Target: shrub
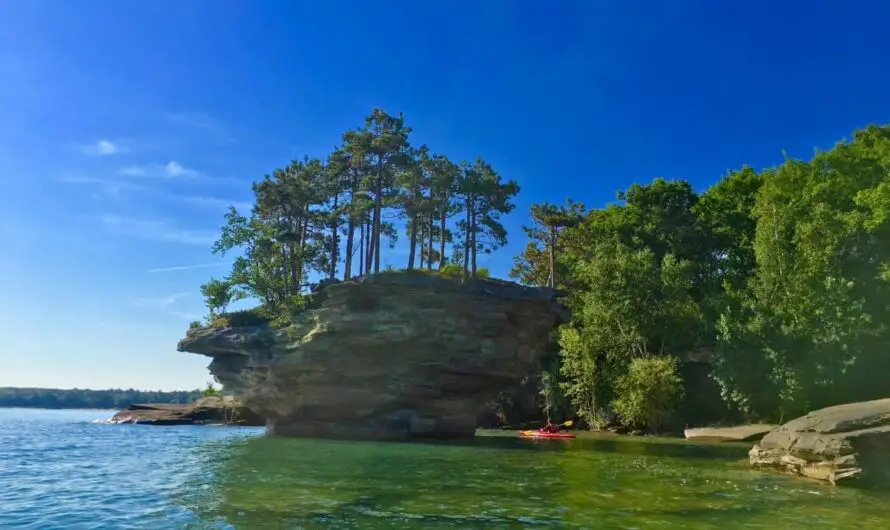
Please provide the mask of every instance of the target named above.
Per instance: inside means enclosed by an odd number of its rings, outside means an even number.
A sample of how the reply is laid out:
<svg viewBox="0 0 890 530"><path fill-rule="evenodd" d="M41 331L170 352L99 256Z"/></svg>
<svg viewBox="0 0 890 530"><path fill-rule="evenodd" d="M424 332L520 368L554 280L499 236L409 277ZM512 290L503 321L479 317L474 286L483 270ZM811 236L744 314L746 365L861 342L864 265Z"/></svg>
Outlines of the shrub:
<svg viewBox="0 0 890 530"><path fill-rule="evenodd" d="M463 277L463 268L460 264L454 263L447 263L443 268L438 270L438 274L448 278L458 279ZM482 266L481 268L477 268L476 277L481 278L489 278L490 274L488 269Z"/></svg>
<svg viewBox="0 0 890 530"><path fill-rule="evenodd" d="M222 394L221 389L216 387L212 382L208 382L206 387L201 393L202 397L221 396Z"/></svg>
<svg viewBox="0 0 890 530"><path fill-rule="evenodd" d="M616 387L618 398L613 401L614 410L626 426L644 426L656 433L666 425L683 396L683 381L679 373L678 359L670 356L660 357L634 358L631 362L627 373L618 378Z"/></svg>
<svg viewBox="0 0 890 530"><path fill-rule="evenodd" d="M256 308L215 315L211 317L210 325L216 327L230 327L257 326L269 323L274 318L268 315L267 309L261 306Z"/></svg>
<svg viewBox="0 0 890 530"><path fill-rule="evenodd" d="M189 325L189 329L195 329L203 327L201 322L197 320L193 320L195 321L191 321Z"/></svg>

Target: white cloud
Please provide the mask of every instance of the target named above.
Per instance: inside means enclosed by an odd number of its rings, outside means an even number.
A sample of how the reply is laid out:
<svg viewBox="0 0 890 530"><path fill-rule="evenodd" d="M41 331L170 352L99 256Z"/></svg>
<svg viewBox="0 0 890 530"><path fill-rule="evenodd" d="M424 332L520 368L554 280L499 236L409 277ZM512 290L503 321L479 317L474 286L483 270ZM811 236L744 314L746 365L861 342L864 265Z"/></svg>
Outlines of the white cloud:
<svg viewBox="0 0 890 530"><path fill-rule="evenodd" d="M149 171L143 166L128 166L121 169L119 173L126 176L147 176Z"/></svg>
<svg viewBox="0 0 890 530"><path fill-rule="evenodd" d="M106 156L123 153L125 149L109 140L101 139L93 144L81 145L79 147L80 151L84 154L92 156Z"/></svg>
<svg viewBox="0 0 890 530"><path fill-rule="evenodd" d="M165 178L190 178L203 177L204 174L194 169L186 167L175 161L170 161L165 164L137 165L133 165L124 167L119 170L120 174L126 176L142 177Z"/></svg>
<svg viewBox="0 0 890 530"><path fill-rule="evenodd" d="M136 219L107 214L100 216L99 220L108 230L120 234L150 240L188 245L209 246L216 240L218 235L216 231L187 229L180 228L166 221L157 219Z"/></svg>
<svg viewBox="0 0 890 530"><path fill-rule="evenodd" d="M227 263L217 262L215 263L209 263L189 265L172 266L159 268L149 269L145 271L148 273L159 273L181 271L217 267L228 264Z"/></svg>

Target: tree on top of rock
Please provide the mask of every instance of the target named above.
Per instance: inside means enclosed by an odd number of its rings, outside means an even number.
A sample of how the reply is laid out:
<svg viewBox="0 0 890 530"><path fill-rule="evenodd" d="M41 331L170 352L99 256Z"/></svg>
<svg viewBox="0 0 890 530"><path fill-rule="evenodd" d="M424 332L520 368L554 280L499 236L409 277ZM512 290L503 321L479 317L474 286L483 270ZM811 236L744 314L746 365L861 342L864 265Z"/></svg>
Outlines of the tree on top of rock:
<svg viewBox="0 0 890 530"><path fill-rule="evenodd" d="M480 252L487 254L506 244L507 231L500 221L500 216L511 212L515 206L511 201L518 193L520 188L514 180L503 182L501 176L479 156L474 164L464 163L455 193L462 205L465 216L458 224L458 230L463 239L460 249L462 254L464 275L475 277L477 270L477 256Z"/></svg>

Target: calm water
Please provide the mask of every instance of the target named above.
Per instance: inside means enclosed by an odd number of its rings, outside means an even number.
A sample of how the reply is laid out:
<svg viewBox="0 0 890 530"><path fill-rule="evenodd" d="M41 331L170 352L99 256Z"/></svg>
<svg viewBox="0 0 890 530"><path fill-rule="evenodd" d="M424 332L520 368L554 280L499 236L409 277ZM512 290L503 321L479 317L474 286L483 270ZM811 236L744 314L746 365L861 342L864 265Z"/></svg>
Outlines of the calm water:
<svg viewBox="0 0 890 530"><path fill-rule="evenodd" d="M109 412L0 409L0 528L69 529L164 528L522 528L535 526L573 528L890 528L890 494L880 495L748 471L743 463L746 447L692 445L676 441L595 438L538 443L501 436L480 437L470 445L356 443L264 438L258 429L129 426L94 424L91 420L109 417Z"/></svg>

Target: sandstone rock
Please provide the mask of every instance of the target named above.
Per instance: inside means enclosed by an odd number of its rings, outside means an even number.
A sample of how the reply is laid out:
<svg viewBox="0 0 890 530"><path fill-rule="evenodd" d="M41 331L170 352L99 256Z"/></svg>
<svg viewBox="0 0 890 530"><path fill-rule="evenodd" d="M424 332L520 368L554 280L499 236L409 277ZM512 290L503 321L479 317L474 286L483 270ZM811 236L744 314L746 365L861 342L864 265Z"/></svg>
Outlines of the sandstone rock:
<svg viewBox="0 0 890 530"><path fill-rule="evenodd" d="M776 425L766 424L751 424L749 425L744 425L725 427L707 427L687 429L684 430L684 435L686 439L696 441L727 442L735 442L752 441L760 438L768 432L776 428Z"/></svg>
<svg viewBox="0 0 890 530"><path fill-rule="evenodd" d="M535 289L493 280L475 280L464 283L424 273L384 273L324 286L314 296L313 307L295 316L290 326L279 330L268 326L191 329L178 345L179 350L211 356L210 372L249 407L268 419L267 430L273 434L350 438L471 437L475 433L477 413L495 395L521 380L545 351L551 329L570 318L569 310L556 299L565 294L551 289Z"/></svg>
<svg viewBox="0 0 890 530"><path fill-rule="evenodd" d="M749 453L749 459L752 466L760 468L775 468L786 472L828 481L834 484L839 482L890 487L890 398L831 407L815 411L787 423L768 433Z"/></svg>
<svg viewBox="0 0 890 530"><path fill-rule="evenodd" d="M264 425L266 421L230 397L209 396L200 398L191 404L133 404L127 410L116 413L111 419L110 423L127 423L153 425L190 425L212 423L221 423L241 425L260 426Z"/></svg>

